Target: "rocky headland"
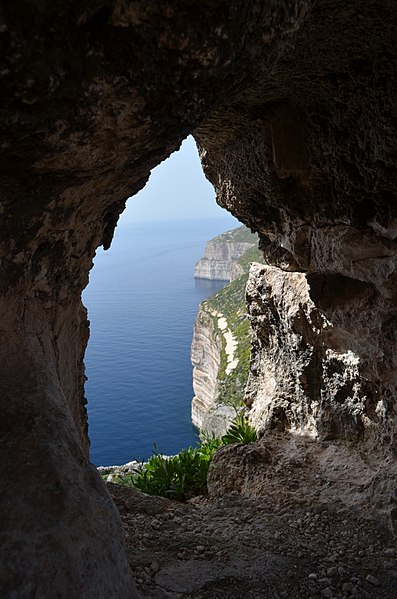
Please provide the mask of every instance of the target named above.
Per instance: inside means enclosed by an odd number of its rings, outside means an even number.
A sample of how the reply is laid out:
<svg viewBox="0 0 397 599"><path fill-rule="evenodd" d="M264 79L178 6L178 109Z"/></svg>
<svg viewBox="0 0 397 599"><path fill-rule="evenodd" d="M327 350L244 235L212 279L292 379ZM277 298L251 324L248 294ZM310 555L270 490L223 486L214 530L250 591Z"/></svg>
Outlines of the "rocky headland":
<svg viewBox="0 0 397 599"><path fill-rule="evenodd" d="M239 262L239 258L245 254L251 248L257 247L258 243L258 236L252 233L244 225L233 230L224 233L207 242L203 257L198 262L195 267L194 273L194 277L203 279L231 281L243 274L244 270Z"/></svg>
<svg viewBox="0 0 397 599"><path fill-rule="evenodd" d="M223 262L223 272L228 272L233 280L219 291L200 304L195 323L191 351L191 359L193 367L193 386L195 395L192 401L192 423L201 430L218 436L223 435L236 413L236 408L243 404L245 388L248 379L250 348L252 333L248 317L245 296L245 289L247 282L250 262L261 260L262 256L255 242L255 237L244 227L240 227L217 237L206 245L207 258L199 261L198 266L203 262L210 263L208 248L220 247L213 255L231 256L228 260ZM220 272L215 268L210 271L214 273Z"/></svg>

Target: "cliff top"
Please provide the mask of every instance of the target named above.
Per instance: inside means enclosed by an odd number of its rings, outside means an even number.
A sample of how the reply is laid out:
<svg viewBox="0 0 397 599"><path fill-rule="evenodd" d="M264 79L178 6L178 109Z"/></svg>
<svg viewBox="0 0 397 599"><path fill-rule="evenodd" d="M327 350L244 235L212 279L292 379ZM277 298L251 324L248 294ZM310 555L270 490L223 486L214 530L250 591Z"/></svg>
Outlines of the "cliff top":
<svg viewBox="0 0 397 599"><path fill-rule="evenodd" d="M246 226L243 225L239 227L221 234L213 238L210 242L221 243L227 242L238 243L247 243L258 244L258 238L257 234L252 233Z"/></svg>

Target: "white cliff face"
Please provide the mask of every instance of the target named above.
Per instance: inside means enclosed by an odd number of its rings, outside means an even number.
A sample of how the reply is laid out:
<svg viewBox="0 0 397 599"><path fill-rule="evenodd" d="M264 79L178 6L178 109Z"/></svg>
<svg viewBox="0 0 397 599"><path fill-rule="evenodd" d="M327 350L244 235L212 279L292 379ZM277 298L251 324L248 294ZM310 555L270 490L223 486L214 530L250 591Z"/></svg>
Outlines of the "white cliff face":
<svg viewBox="0 0 397 599"><path fill-rule="evenodd" d="M214 398L216 394L217 384L217 377L220 365L222 342L220 333L216 325L216 321L211 312L206 306L205 301L200 305L199 310L194 326L194 331L191 349L191 359L193 367L193 387L195 396L192 402L192 421L195 426L202 430L205 415L214 403Z"/></svg>
<svg viewBox="0 0 397 599"><path fill-rule="evenodd" d="M208 242L206 246L204 255L196 265L194 274L195 278L209 279L214 280L225 280L230 281L235 279L243 273L243 268L236 261L250 248L255 247L256 243L224 241L219 241L216 239Z"/></svg>
<svg viewBox="0 0 397 599"><path fill-rule="evenodd" d="M191 359L193 366L193 386L195 395L192 401L192 423L202 431L212 432L217 435L221 435L225 433L229 423L235 413L232 407L217 403L218 389L218 375L221 363L222 345L226 343L229 350L235 346L233 336L228 328L226 320L221 313L212 310L204 301L200 306L194 327L194 332L191 350ZM233 356L228 356L228 369L233 368Z"/></svg>

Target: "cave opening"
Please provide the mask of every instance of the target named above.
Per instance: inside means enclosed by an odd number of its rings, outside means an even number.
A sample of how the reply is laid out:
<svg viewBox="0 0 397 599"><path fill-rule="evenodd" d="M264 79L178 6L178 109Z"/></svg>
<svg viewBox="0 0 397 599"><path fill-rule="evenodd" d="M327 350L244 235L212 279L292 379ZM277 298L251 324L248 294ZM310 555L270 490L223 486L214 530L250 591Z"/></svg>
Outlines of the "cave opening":
<svg viewBox="0 0 397 599"><path fill-rule="evenodd" d="M83 295L90 322L90 338L85 359L87 380L85 389L88 405L91 461L99 467L148 458L155 444L162 453L169 455L197 442L197 431L191 423L192 373L190 354L194 322L200 302L225 285L226 281L194 279L194 265L202 256L206 242L213 237L241 225L238 221L215 203L213 186L205 179L194 140L191 136L183 142L181 149L153 170L146 187L130 200L119 221L111 248L105 252L101 247L97 252L89 284Z"/></svg>

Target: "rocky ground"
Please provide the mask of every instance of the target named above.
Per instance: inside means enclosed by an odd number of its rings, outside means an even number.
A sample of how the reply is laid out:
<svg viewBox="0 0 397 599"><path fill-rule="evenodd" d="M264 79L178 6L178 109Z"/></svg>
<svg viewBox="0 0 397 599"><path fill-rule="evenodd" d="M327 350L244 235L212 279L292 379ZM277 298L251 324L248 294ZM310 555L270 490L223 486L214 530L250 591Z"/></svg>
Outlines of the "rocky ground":
<svg viewBox="0 0 397 599"><path fill-rule="evenodd" d="M198 498L184 504L157 497L149 497L135 490L110 484L109 488L119 509L125 528L129 561L140 592L146 599L255 599L308 598L346 599L350 597L376 599L397 598L397 554L395 541L389 527L382 519L369 518L365 511L333 499L329 502L316 500L309 474L313 474L312 462L307 469L295 469L295 479L287 467L274 470L272 493L250 497L234 491L212 498ZM293 493L299 494L301 501L294 501ZM277 475L281 482L277 489L275 482ZM288 478L292 484L284 485Z"/></svg>

